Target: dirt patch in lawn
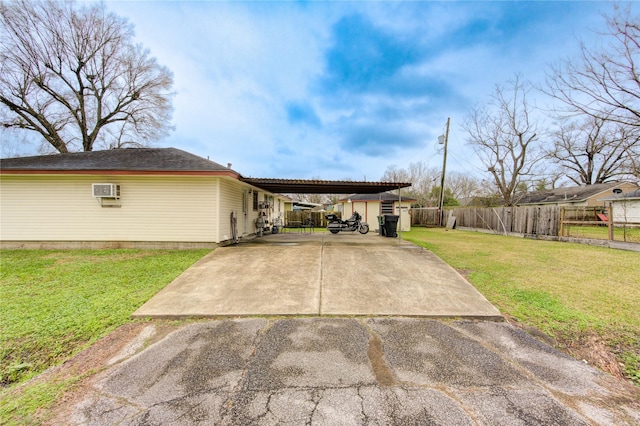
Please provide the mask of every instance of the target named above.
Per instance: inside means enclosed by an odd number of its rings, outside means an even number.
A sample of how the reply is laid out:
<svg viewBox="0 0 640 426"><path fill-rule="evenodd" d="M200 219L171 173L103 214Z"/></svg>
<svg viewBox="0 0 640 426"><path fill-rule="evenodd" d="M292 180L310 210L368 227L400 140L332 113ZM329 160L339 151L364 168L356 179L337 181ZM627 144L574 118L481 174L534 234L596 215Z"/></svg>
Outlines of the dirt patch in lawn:
<svg viewBox="0 0 640 426"><path fill-rule="evenodd" d="M619 379L628 380L633 383L624 373L623 367L617 359L614 350L603 343L602 338L594 333L589 335L578 337L574 335L568 336L560 336L552 337L534 327L522 323L512 316L505 314L504 317L509 323L523 330L534 337L550 345L576 359L587 363ZM619 348L615 351L622 351L626 348Z"/></svg>
<svg viewBox="0 0 640 426"><path fill-rule="evenodd" d="M600 341L598 336L594 335L581 339L577 342L566 342L566 351L576 359L583 360L616 377L621 378L625 378L623 370L621 366L618 362L614 353L604 344Z"/></svg>
<svg viewBox="0 0 640 426"><path fill-rule="evenodd" d="M171 332L183 326L184 323L165 321L144 322L140 321L126 324L118 328L89 347L61 365L50 369L5 394L7 398L20 396L23 386L41 383L59 383L78 378L83 379L70 391L65 393L61 398L57 400L54 406L36 413L36 418L45 425L56 425L65 423L64 419L68 416L72 408L79 402L100 372L110 365L120 362L161 339ZM153 333L149 332L152 327ZM144 339L140 339L141 335ZM123 352L126 356L122 356Z"/></svg>

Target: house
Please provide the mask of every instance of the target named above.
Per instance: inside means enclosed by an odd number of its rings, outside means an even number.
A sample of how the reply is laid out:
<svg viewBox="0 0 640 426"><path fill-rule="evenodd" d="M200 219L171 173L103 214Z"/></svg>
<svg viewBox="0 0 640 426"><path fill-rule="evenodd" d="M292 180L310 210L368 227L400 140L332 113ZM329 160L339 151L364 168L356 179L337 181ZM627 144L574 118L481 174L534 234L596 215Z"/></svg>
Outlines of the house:
<svg viewBox="0 0 640 426"><path fill-rule="evenodd" d="M640 189L625 193L615 193L611 196L601 199L612 207L613 214L613 223L617 225L622 224L640 226Z"/></svg>
<svg viewBox="0 0 640 426"><path fill-rule="evenodd" d="M115 246L138 246L142 243L179 243L180 247L210 246L233 239L232 211L236 213L235 228L239 238L256 232L256 221L260 215L268 222L284 215L284 201L277 195L241 181L239 174L230 168L175 148L153 149L139 148L75 153L7 159L0 160L0 238L6 247L8 241L24 245L30 242L52 243L59 242L61 246L103 246L110 242Z"/></svg>
<svg viewBox="0 0 640 426"><path fill-rule="evenodd" d="M413 202L417 201L412 198L407 198L388 192L376 194L353 194L339 200L341 204L339 208L342 213L343 218L348 218L356 211L362 215L364 221L367 222L372 230L378 228L378 216L386 214L400 215L399 222L399 228L402 232L411 230L411 219L409 211Z"/></svg>
<svg viewBox="0 0 640 426"><path fill-rule="evenodd" d="M550 190L536 191L525 194L516 204L520 206L535 205L555 205L569 207L598 207L604 205L602 199L607 196L612 195L614 191L627 192L637 190L638 186L629 182L607 182L605 183L572 187L558 188Z"/></svg>
<svg viewBox="0 0 640 426"><path fill-rule="evenodd" d="M316 193L355 190L378 192L410 185L372 182L325 181L293 180L244 177L230 168L176 148L133 148L4 159L0 159L0 239L3 247L173 247L211 247L267 229L277 219L284 219L285 202L290 200L279 193Z"/></svg>

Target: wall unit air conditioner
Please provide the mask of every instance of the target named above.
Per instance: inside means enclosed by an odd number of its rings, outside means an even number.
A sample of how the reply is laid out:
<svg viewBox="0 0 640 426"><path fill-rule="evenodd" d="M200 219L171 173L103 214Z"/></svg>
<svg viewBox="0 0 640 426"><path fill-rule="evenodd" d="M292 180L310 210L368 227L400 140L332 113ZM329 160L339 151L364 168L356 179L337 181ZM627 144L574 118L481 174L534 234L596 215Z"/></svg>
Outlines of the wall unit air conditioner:
<svg viewBox="0 0 640 426"><path fill-rule="evenodd" d="M92 183L92 193L94 197L99 198L120 198L120 186L116 184L108 183Z"/></svg>

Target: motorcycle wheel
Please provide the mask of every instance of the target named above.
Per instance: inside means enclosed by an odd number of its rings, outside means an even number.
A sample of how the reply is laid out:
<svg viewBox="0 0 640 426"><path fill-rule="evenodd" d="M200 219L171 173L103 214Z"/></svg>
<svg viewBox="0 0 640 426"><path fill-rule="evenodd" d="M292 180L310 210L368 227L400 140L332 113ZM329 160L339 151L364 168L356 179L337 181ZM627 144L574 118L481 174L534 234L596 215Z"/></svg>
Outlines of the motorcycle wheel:
<svg viewBox="0 0 640 426"><path fill-rule="evenodd" d="M330 229L330 231L332 234L336 234L340 232L338 231L340 230Z"/></svg>
<svg viewBox="0 0 640 426"><path fill-rule="evenodd" d="M361 225L358 230L360 234L367 234L369 231L369 226L367 225Z"/></svg>

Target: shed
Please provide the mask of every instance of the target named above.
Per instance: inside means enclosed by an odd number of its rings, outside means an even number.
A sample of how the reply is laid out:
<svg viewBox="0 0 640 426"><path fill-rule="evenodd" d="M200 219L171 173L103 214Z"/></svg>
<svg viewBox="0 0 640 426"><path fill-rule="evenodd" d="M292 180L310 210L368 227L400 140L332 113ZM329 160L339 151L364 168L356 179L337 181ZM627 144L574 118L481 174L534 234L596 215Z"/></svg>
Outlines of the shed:
<svg viewBox="0 0 640 426"><path fill-rule="evenodd" d="M378 228L378 221L377 217L384 214L391 214L401 216L399 222L400 230L404 232L411 230L411 218L410 213L411 203L418 201L410 197L405 198L393 193L387 192L376 194L353 194L339 200L344 217L348 217L356 211L362 215L365 222L369 223L372 230Z"/></svg>

